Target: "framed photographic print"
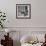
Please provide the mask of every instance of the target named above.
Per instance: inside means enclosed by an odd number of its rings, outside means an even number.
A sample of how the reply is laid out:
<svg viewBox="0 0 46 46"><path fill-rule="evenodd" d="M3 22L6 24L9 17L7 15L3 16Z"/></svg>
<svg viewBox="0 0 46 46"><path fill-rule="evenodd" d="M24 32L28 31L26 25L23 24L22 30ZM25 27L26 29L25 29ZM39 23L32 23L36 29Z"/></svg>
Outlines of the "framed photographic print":
<svg viewBox="0 0 46 46"><path fill-rule="evenodd" d="M31 4L16 4L16 18L19 19L30 19L31 17Z"/></svg>

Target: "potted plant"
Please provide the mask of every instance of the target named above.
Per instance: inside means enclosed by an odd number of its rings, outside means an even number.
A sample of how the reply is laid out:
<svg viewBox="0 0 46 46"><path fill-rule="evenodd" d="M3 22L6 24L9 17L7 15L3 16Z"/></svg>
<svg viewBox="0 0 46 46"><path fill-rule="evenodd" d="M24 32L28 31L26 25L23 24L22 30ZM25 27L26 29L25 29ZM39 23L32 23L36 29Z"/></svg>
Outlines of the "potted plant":
<svg viewBox="0 0 46 46"><path fill-rule="evenodd" d="M6 16L4 12L0 11L0 27L3 28L4 28L4 23L6 19Z"/></svg>

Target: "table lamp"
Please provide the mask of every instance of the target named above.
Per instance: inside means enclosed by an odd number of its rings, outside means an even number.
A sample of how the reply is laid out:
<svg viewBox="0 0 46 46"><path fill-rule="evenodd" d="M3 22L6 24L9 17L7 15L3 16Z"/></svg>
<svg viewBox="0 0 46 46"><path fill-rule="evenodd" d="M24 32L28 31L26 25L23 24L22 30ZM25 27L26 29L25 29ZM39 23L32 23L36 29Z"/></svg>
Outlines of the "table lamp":
<svg viewBox="0 0 46 46"><path fill-rule="evenodd" d="M9 29L5 29L5 31L9 37L9 31L10 33Z"/></svg>

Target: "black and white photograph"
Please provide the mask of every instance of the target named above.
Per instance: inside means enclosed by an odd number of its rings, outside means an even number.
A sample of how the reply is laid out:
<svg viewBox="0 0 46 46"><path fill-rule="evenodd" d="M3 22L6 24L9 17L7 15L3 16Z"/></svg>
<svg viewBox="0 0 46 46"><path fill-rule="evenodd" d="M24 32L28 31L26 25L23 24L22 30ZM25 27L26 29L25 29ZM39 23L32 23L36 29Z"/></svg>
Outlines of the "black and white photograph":
<svg viewBox="0 0 46 46"><path fill-rule="evenodd" d="M25 19L30 19L31 17L31 5L29 4L16 4L16 18L22 19L20 18Z"/></svg>

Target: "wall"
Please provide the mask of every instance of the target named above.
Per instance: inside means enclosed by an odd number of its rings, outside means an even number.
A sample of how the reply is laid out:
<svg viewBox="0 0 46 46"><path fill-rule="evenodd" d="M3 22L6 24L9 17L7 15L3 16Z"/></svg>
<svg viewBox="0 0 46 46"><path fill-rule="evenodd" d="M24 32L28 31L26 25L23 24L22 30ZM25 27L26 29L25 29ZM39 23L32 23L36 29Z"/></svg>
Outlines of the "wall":
<svg viewBox="0 0 46 46"><path fill-rule="evenodd" d="M0 8L1 10L6 12L7 17L8 21L6 25L6 27L46 27L46 7L45 3L46 5L46 0L16 0L18 1L14 0L0 0ZM24 4L22 3L27 4L25 3L30 4L31 4L31 19L16 19L16 4Z"/></svg>

